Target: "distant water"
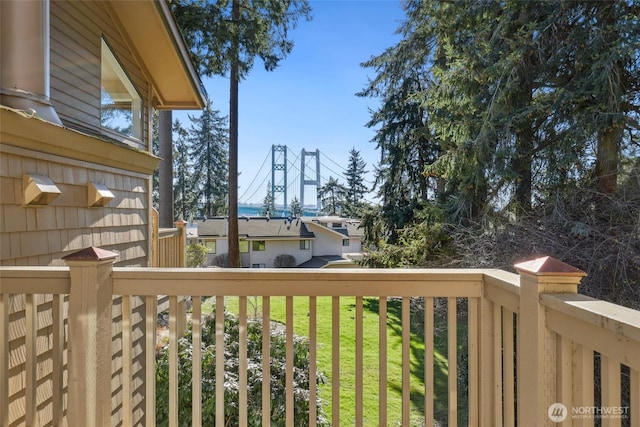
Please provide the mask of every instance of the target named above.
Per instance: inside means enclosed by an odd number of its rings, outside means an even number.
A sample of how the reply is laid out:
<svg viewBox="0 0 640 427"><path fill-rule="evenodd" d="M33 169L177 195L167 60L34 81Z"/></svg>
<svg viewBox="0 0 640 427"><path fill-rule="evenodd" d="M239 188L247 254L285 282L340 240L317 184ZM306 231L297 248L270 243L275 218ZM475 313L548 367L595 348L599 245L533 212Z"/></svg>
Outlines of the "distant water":
<svg viewBox="0 0 640 427"><path fill-rule="evenodd" d="M262 216L262 207L253 205L238 205L238 216ZM271 217L289 217L289 211L282 209L277 209L275 213L271 213ZM303 210L303 216L317 216L318 212L314 210Z"/></svg>

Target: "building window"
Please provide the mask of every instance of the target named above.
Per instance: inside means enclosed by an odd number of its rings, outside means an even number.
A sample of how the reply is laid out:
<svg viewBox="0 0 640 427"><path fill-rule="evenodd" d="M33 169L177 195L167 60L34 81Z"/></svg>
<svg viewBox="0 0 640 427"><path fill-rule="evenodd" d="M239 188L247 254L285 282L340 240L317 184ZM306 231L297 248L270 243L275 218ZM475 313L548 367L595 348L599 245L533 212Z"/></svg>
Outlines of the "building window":
<svg viewBox="0 0 640 427"><path fill-rule="evenodd" d="M350 243L349 240L350 239L343 239L342 242L342 246L344 247L348 247Z"/></svg>
<svg viewBox="0 0 640 427"><path fill-rule="evenodd" d="M253 241L252 244L252 250L255 251L265 251L265 245L266 247L265 241Z"/></svg>
<svg viewBox="0 0 640 427"><path fill-rule="evenodd" d="M260 264L252 264L252 268L266 268L266 264L262 263L258 263Z"/></svg>
<svg viewBox="0 0 640 427"><path fill-rule="evenodd" d="M300 250L310 250L310 240L301 240L300 243Z"/></svg>
<svg viewBox="0 0 640 427"><path fill-rule="evenodd" d="M101 126L106 129L120 133L133 138L142 139L142 101L136 90L109 47L103 38L102 43L101 82Z"/></svg>
<svg viewBox="0 0 640 427"><path fill-rule="evenodd" d="M240 239L239 244L240 253L248 253L249 251L249 242L245 240L241 240Z"/></svg>
<svg viewBox="0 0 640 427"><path fill-rule="evenodd" d="M215 254L216 252L216 240L205 240L204 243L205 246L208 254Z"/></svg>

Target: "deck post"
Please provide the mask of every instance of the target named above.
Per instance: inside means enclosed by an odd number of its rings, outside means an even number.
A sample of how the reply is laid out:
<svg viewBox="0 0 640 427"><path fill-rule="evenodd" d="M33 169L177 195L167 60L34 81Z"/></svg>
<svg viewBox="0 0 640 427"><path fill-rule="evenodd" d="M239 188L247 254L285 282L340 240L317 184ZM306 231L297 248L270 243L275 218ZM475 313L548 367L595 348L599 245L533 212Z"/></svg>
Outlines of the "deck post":
<svg viewBox="0 0 640 427"><path fill-rule="evenodd" d="M540 303L540 295L547 293L577 293L577 286L586 273L576 268L550 257L544 257L530 261L516 264L515 268L520 275L520 314L518 318L517 361L517 426L557 426L557 417L562 417L561 411L572 410L563 403L557 401L556 384L556 335L546 328L546 311ZM564 416L571 416L567 412Z"/></svg>
<svg viewBox="0 0 640 427"><path fill-rule="evenodd" d="M69 297L68 322L68 424L74 426L98 427L111 425L111 375L112 351L111 347L112 335L112 269L117 254L99 248L91 247L63 257L70 269L71 289Z"/></svg>
<svg viewBox="0 0 640 427"><path fill-rule="evenodd" d="M183 220L184 219L180 219L174 222L174 226L179 230L180 234L178 246L177 251L178 249L178 267L182 268L186 268L186 229L187 221Z"/></svg>

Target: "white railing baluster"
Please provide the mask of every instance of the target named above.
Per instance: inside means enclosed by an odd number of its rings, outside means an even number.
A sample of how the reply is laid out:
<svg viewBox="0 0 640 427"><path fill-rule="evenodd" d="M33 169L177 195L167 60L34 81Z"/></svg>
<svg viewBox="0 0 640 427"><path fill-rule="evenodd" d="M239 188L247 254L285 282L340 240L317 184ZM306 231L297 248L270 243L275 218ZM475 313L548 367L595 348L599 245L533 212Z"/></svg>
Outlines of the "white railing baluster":
<svg viewBox="0 0 640 427"><path fill-rule="evenodd" d="M315 296L311 296L309 299L309 356L310 360L309 367L309 427L316 427L317 417L317 301Z"/></svg>
<svg viewBox="0 0 640 427"><path fill-rule="evenodd" d="M357 296L355 302L355 332L356 336L355 351L355 370L356 376L355 380L356 406L355 410L356 416L355 425L358 427L363 425L364 416L363 407L363 296Z"/></svg>
<svg viewBox="0 0 640 427"><path fill-rule="evenodd" d="M0 293L0 426L4 427L8 426L9 420L8 416L9 408L9 390L8 386L9 378L9 326L9 322L10 294Z"/></svg>
<svg viewBox="0 0 640 427"><path fill-rule="evenodd" d="M431 426L434 424L434 358L435 354L434 349L434 299L431 297L424 297L424 339L425 343L424 362L424 397L425 426Z"/></svg>
<svg viewBox="0 0 640 427"><path fill-rule="evenodd" d="M340 412L340 297L334 296L332 300L332 381L332 425L336 426L340 425L340 420L339 416Z"/></svg>
<svg viewBox="0 0 640 427"><path fill-rule="evenodd" d="M621 367L619 363L601 354L601 404L600 406L602 410L607 411L612 409L621 407ZM602 427L619 427L621 424L621 417L609 417L607 416L602 418Z"/></svg>
<svg viewBox="0 0 640 427"><path fill-rule="evenodd" d="M630 387L629 400L630 408L628 408L631 421L631 427L640 427L640 372L634 369L630 369Z"/></svg>
<svg viewBox="0 0 640 427"><path fill-rule="evenodd" d="M37 350L36 343L38 326L37 311L37 295L31 294L26 294L26 301L25 315L26 325L25 347L26 355L25 397L26 405L26 412L25 421L27 426L32 426L36 424L37 414L36 388L37 380Z"/></svg>
<svg viewBox="0 0 640 427"><path fill-rule="evenodd" d="M513 378L515 378L514 357L514 321L513 312L503 307L502 331L503 347L503 397L504 401L503 406L503 426L514 426L515 422L515 391Z"/></svg>
<svg viewBox="0 0 640 427"><path fill-rule="evenodd" d="M122 340L122 421L123 425L133 425L132 414L132 333L131 308L131 296L121 296L122 318L121 324L122 328L121 334Z"/></svg>
<svg viewBox="0 0 640 427"><path fill-rule="evenodd" d="M402 296L402 312L401 316L402 334L402 420L403 426L410 426L410 369L411 365L410 360L410 308L410 297Z"/></svg>
<svg viewBox="0 0 640 427"><path fill-rule="evenodd" d="M65 316L64 311L64 296L54 293L52 303L52 374L52 387L53 391L52 400L53 411L52 418L52 425L56 427L63 425L64 411L63 395L64 391L63 377L64 363L64 346L65 342L64 321Z"/></svg>
<svg viewBox="0 0 640 427"><path fill-rule="evenodd" d="M270 409L271 405L270 396L271 398L271 385L270 362L270 341L271 337L270 328L270 297L265 295L262 299L262 371L263 375L262 390L262 427L270 427L271 423Z"/></svg>
<svg viewBox="0 0 640 427"><path fill-rule="evenodd" d="M178 309L178 296L170 296L169 299L169 427L177 427L179 423L178 391L179 387L178 355L179 351L178 346L178 321L177 317Z"/></svg>
<svg viewBox="0 0 640 427"><path fill-rule="evenodd" d="M156 362L155 358L156 350L157 308L157 296L151 295L145 297L145 375L145 423L146 427L156 427Z"/></svg>
<svg viewBox="0 0 640 427"><path fill-rule="evenodd" d="M239 299L239 352L238 356L239 380L239 423L240 427L247 427L247 412L248 408L247 401L247 335L247 297L242 295Z"/></svg>
<svg viewBox="0 0 640 427"><path fill-rule="evenodd" d="M199 295L192 297L192 345L193 349L192 366L192 427L202 427L202 337L201 333L202 327L201 323L202 317L201 307L202 303L202 299Z"/></svg>
<svg viewBox="0 0 640 427"><path fill-rule="evenodd" d="M453 427L457 427L457 306L456 297L449 297L447 301L447 320L448 342L448 348L447 352L448 362L448 413L449 411L448 422L449 426Z"/></svg>
<svg viewBox="0 0 640 427"><path fill-rule="evenodd" d="M379 425L387 425L387 358L387 297L382 295L379 299L379 334L378 332L379 340Z"/></svg>
<svg viewBox="0 0 640 427"><path fill-rule="evenodd" d="M223 427L225 423L224 411L225 407L224 373L225 369L225 365L224 324L225 313L224 300L224 296L216 295L215 300L216 311L215 314L216 336L215 354L216 354L216 384L215 388L216 398L215 404L216 408L216 418L215 423L216 427Z"/></svg>
<svg viewBox="0 0 640 427"><path fill-rule="evenodd" d="M293 316L293 297L289 296L286 299L286 371L285 377L286 389L286 427L293 427L294 423L294 380L293 376L294 356L294 352L293 331L294 327Z"/></svg>
<svg viewBox="0 0 640 427"><path fill-rule="evenodd" d="M493 351L492 349L493 357L492 382L493 386L493 401L494 407L493 412L497 423L501 425L504 423L503 416L503 374L502 365L503 361L502 344L502 307L497 304L493 304L492 322L494 327L492 328L493 334Z"/></svg>
<svg viewBox="0 0 640 427"><path fill-rule="evenodd" d="M468 313L467 317L468 339L468 425L473 426L479 425L479 394L480 390L479 377L479 332L478 328L479 312L479 298L468 298ZM432 358L426 360L433 360ZM433 423L425 425L432 425Z"/></svg>

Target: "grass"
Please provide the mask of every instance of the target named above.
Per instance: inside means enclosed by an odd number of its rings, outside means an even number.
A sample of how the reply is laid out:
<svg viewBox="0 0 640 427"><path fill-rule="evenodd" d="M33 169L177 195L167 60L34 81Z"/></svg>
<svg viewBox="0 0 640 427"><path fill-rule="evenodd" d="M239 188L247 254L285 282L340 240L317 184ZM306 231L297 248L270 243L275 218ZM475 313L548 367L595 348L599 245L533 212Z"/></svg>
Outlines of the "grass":
<svg viewBox="0 0 640 427"><path fill-rule="evenodd" d="M378 298L365 298L363 316L363 365L364 425L369 426L379 426L379 379L378 351L379 345ZM355 423L355 297L341 297L340 302L340 397L340 425L348 426ZM387 402L388 426L401 425L402 395L401 301L389 299L387 310ZM332 297L318 297L317 302L317 369L327 377L327 382L319 387L319 394L326 402L325 407L330 420L333 409L331 405L332 351ZM411 331L410 379L411 399L411 426L423 426L424 400L424 340L418 331ZM436 420L447 420L447 372L448 374L446 332L436 332L434 336L435 355L434 360L434 411ZM294 297L294 333L303 336L309 336L309 297ZM285 323L286 297L271 297L271 321ZM261 316L261 298L248 298L248 317ZM463 396L458 396L459 424L464 426L466 418L466 402ZM238 313L238 298L229 297L225 300L227 310ZM466 325L458 322L458 336L466 334ZM208 300L202 310L207 310Z"/></svg>

